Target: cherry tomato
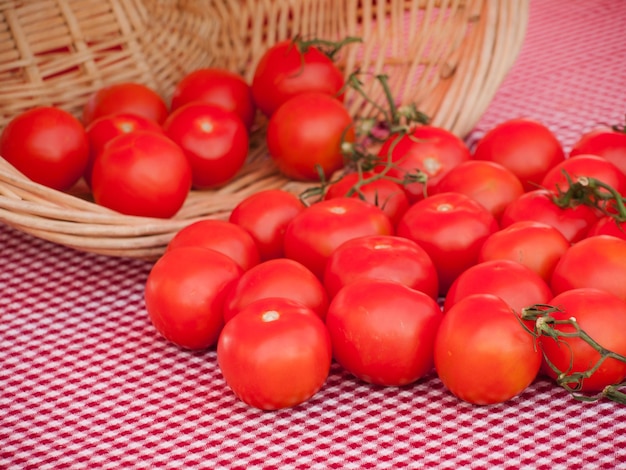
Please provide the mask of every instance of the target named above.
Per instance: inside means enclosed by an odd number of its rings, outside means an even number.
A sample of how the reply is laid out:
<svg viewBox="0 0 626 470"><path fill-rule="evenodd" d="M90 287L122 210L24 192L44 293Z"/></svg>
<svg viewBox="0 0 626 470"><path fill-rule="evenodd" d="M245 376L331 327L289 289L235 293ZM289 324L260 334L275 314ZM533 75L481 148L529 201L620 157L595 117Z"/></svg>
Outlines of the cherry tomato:
<svg viewBox="0 0 626 470"><path fill-rule="evenodd" d="M313 91L337 97L344 85L344 77L341 71L330 58L314 46L307 46L298 41L286 40L277 43L270 47L263 55L256 66L251 87L254 100L257 106L266 116L270 116L284 103L289 99L301 93Z"/></svg>
<svg viewBox="0 0 626 470"><path fill-rule="evenodd" d="M268 150L280 171L288 177L296 180L319 181L319 169L327 179L336 171L344 166L344 158L342 152L342 142L354 142L355 135L350 114L341 102L331 96L317 92L309 92L300 94L290 99L274 112L268 123L266 137Z"/></svg>
<svg viewBox="0 0 626 470"><path fill-rule="evenodd" d="M112 114L136 114L161 124L165 121L169 113L165 100L155 91L142 83L127 82L109 85L99 89L89 97L83 108L82 120L85 127L99 117Z"/></svg>
<svg viewBox="0 0 626 470"><path fill-rule="evenodd" d="M347 198L336 198L318 202L306 208L293 218L287 227L284 238L284 251L286 257L300 262L312 271L318 278L322 279L327 261L333 251L341 244L353 238L368 235L393 235L392 223L386 214L379 208L359 199Z"/></svg>
<svg viewBox="0 0 626 470"><path fill-rule="evenodd" d="M248 305L225 325L217 344L217 360L226 383L237 397L250 406L263 410L274 410L297 406L312 398L323 386L329 374L332 358L331 344L328 332L322 320L308 308L288 299L271 298L259 300Z"/></svg>
<svg viewBox="0 0 626 470"><path fill-rule="evenodd" d="M81 177L87 165L89 154L89 145L87 135L81 123L73 115L61 109L52 107L37 107L16 115L7 125L0 136L0 155L18 170L31 180L48 187L62 191L70 189Z"/></svg>
<svg viewBox="0 0 626 470"><path fill-rule="evenodd" d="M592 225L587 233L587 237L598 235L611 235L626 240L626 221L619 220L612 216L603 216L598 219L596 223Z"/></svg>
<svg viewBox="0 0 626 470"><path fill-rule="evenodd" d="M229 217L229 221L240 226L249 232L255 241L262 261L284 257L283 240L287 225L305 207L301 200L294 194L280 189L267 189L254 193L243 200L233 208Z"/></svg>
<svg viewBox="0 0 626 470"><path fill-rule="evenodd" d="M598 128L581 135L578 141L574 143L570 151L570 158L582 154L591 154L600 156L611 162L622 171L626 175L626 131L622 130L614 130L607 127L605 128Z"/></svg>
<svg viewBox="0 0 626 470"><path fill-rule="evenodd" d="M150 217L169 218L176 214L185 201L191 186L191 170L182 149L163 134L143 131L138 131L114 137L105 147L95 160L92 175L92 189L95 202L104 206L125 214Z"/></svg>
<svg viewBox="0 0 626 470"><path fill-rule="evenodd" d="M404 215L397 227L397 235L412 239L427 252L436 267L439 283L439 291L441 295L445 294L456 277L471 266L477 263L480 247L487 237L498 230L498 224L489 210L465 194L449 192L433 195L415 203Z"/></svg>
<svg viewBox="0 0 626 470"><path fill-rule="evenodd" d="M248 304L259 299L275 297L290 299L299 303L309 308L321 318L325 318L329 301L328 296L321 281L307 268L299 262L290 259L280 258L263 262L245 272L229 293L225 302L223 311L224 319L227 323L231 319Z"/></svg>
<svg viewBox="0 0 626 470"><path fill-rule="evenodd" d="M245 229L231 222L215 219L206 219L194 222L180 230L172 239L167 246L167 250L177 249L183 246L195 246L212 249L228 256L232 259L245 271L258 264L260 260L258 249L252 237Z"/></svg>
<svg viewBox="0 0 626 470"><path fill-rule="evenodd" d="M484 405L506 402L521 393L533 382L541 367L542 357L533 336L523 328L519 317L505 301L493 294L474 294L462 299L446 312L437 333L434 346L434 360L437 373L443 384L452 394L465 401L473 404Z"/></svg>
<svg viewBox="0 0 626 470"><path fill-rule="evenodd" d="M377 279L361 279L348 284L337 293L329 306L326 322L332 344L334 358L346 370L360 379L370 383L387 386L400 386L415 382L433 369L433 345L436 333L442 318L442 313L436 301L427 295L396 282Z"/></svg>
<svg viewBox="0 0 626 470"><path fill-rule="evenodd" d="M153 266L147 278L144 295L146 308L150 319L157 330L165 339L183 348L195 350L208 348L216 344L220 332L224 324L222 310L225 297L229 289L241 276L242 270L231 258L214 250L198 247L182 247L176 250L167 251Z"/></svg>
<svg viewBox="0 0 626 470"><path fill-rule="evenodd" d="M183 149L191 166L193 178L193 187L199 189L213 188L221 186L232 180L243 166L247 157L249 146L249 139L248 132L243 122L236 113L227 110L215 105L200 103L190 103L172 112L163 125L165 133Z"/></svg>
<svg viewBox="0 0 626 470"><path fill-rule="evenodd" d="M554 297L548 304L558 307L559 311L550 314L555 320L562 321L574 318L582 330L603 347L619 354L626 356L626 302L611 293L596 288L577 288L562 293ZM600 358L600 354L582 339L575 337L562 337L557 341L551 337L541 335L538 340L546 359L543 370L549 377L556 378L557 374L549 363L568 376L572 373L588 371ZM585 392L598 392L608 385L620 383L626 378L626 363L609 357L590 377L583 379L578 391ZM565 333L575 333L573 325L561 324L554 327L557 331ZM574 387L575 383L565 384Z"/></svg>
<svg viewBox="0 0 626 470"><path fill-rule="evenodd" d="M542 123L529 119L520 118L504 121L488 131L478 142L474 151L474 159L492 161L500 164L512 171L519 179L526 191L537 189L546 173L565 159L565 154L561 144L551 130Z"/></svg>
<svg viewBox="0 0 626 470"><path fill-rule="evenodd" d="M229 70L211 67L194 70L183 77L175 86L171 101L171 108L172 112L186 104L193 102L201 102L207 104L217 105L234 112L241 118L248 130L252 127L256 113L256 106L252 97L251 87L242 76Z"/></svg>
<svg viewBox="0 0 626 470"><path fill-rule="evenodd" d="M434 299L438 299L438 283L437 272L433 262L425 250L415 242L406 238L392 235L370 235L349 240L337 247L331 254L327 262L323 278L324 285L330 297L334 297L342 287L359 279L380 279L398 282L416 290L422 291Z"/></svg>

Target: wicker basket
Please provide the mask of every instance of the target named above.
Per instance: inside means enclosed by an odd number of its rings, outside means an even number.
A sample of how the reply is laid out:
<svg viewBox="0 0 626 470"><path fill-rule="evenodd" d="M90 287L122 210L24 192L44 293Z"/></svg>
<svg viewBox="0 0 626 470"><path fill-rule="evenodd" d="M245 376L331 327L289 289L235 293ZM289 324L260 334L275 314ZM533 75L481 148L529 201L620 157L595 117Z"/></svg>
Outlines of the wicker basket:
<svg viewBox="0 0 626 470"><path fill-rule="evenodd" d="M346 75L357 69L387 74L392 91L402 104L411 102L432 118L432 122L464 137L479 119L517 56L524 37L528 15L528 0L507 1L491 0L237 0L0 0L0 130L15 114L38 105L56 105L78 116L87 97L102 85L125 81L139 81L156 89L168 102L175 83L192 69L208 66L225 67L242 74L250 81L258 59L269 45L295 35L333 39L355 36L362 38L363 43L350 45L338 59ZM234 206L246 196L263 189L279 187L297 191L303 187L280 176L265 152L262 135L254 136L248 164L234 181L219 190L191 192L183 208L174 218L166 220L121 215L91 202L79 186L69 195L32 183L0 157L0 221L35 236L87 252L155 260L178 230L201 217L226 218ZM369 113L368 105L357 94L348 92L345 99L353 116ZM383 95L372 80L370 94L382 103Z"/></svg>

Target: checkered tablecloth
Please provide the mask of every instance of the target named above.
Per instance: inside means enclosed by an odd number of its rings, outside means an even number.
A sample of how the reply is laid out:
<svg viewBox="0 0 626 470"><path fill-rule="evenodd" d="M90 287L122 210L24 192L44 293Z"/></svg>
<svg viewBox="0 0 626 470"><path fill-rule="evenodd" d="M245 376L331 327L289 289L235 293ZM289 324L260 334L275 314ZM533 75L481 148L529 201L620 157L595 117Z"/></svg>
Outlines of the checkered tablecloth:
<svg viewBox="0 0 626 470"><path fill-rule="evenodd" d="M0 470L37 469L195 469L260 468L355 469L382 468L468 468L609 469L626 468L626 408L610 402L581 403L542 378L520 396L504 404L480 408L462 402L450 395L434 375L402 388L384 388L361 383L334 365L325 387L312 400L296 408L275 412L260 412L239 402L226 386L219 371L214 350L193 353L180 350L160 338L149 321L143 302L143 287L151 265L146 262L87 254L51 244L0 225ZM626 0L532 0L527 38L517 62L468 142L473 142L499 121L522 115L539 119L554 131L568 150L580 133L602 122L621 122L626 111Z"/></svg>

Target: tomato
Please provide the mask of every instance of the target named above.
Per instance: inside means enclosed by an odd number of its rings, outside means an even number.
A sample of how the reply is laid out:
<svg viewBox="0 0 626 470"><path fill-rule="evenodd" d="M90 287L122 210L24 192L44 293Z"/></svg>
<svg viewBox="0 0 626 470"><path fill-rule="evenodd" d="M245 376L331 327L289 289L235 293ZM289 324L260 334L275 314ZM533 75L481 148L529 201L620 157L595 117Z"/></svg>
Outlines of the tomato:
<svg viewBox="0 0 626 470"><path fill-rule="evenodd" d="M491 129L478 141L473 153L475 160L484 160L496 162L512 171L519 179L526 191L537 189L546 173L565 159L565 153L561 144L551 130L542 123L529 119L518 118L502 122Z"/></svg>
<svg viewBox="0 0 626 470"><path fill-rule="evenodd" d="M410 133L401 137L396 134L391 135L382 145L379 153L382 163L375 170L380 171L392 161L393 165L388 171L386 175L402 180L407 173L414 173L418 170L424 173L427 177L426 189L428 194L450 170L471 157L470 151L461 139L446 129L434 126L418 126ZM403 185L411 204L424 197L424 185L419 182L414 182Z"/></svg>
<svg viewBox="0 0 626 470"><path fill-rule="evenodd" d="M489 210L465 194L449 192L437 194L417 202L406 212L397 227L397 235L408 238L416 242L428 253L437 270L440 294L444 295L456 277L471 266L477 263L480 247L487 237L498 230L498 224Z"/></svg>
<svg viewBox="0 0 626 470"><path fill-rule="evenodd" d="M290 40L284 40L273 45L264 53L256 66L251 86L253 98L257 106L266 116L270 116L284 103L289 99L301 93L314 91L338 98L344 84L344 77L341 71L332 60L315 46L304 46L301 42Z"/></svg>
<svg viewBox="0 0 626 470"><path fill-rule="evenodd" d="M525 193L508 205L502 215L500 223L502 228L507 227L516 222L523 221L533 221L543 223L554 227L560 231L570 243L578 242L586 236L588 229L599 219L596 211L590 207L585 205L568 206L563 208L559 207L554 201L555 193L545 189L536 189Z"/></svg>
<svg viewBox="0 0 626 470"><path fill-rule="evenodd" d="M231 258L214 250L198 247L182 247L176 250L167 251L153 266L147 278L144 295L146 308L150 319L157 331L166 339L182 348L196 350L208 348L216 344L220 332L224 324L222 310L225 297L229 289L241 276L242 270Z"/></svg>
<svg viewBox="0 0 626 470"><path fill-rule="evenodd" d="M377 279L361 279L348 284L338 292L329 306L326 323L330 335L334 357L341 366L356 377L370 383L387 386L402 386L416 381L431 371L433 366L433 347L434 339L442 317L441 311L436 301L427 295L396 282Z"/></svg>
<svg viewBox="0 0 626 470"><path fill-rule="evenodd" d="M503 299L514 311L521 313L522 309L536 304L547 304L553 296L548 283L535 272L526 266L512 260L502 259L482 262L469 268L458 276L448 291L444 303L444 312L448 311L463 298L473 294L493 294Z"/></svg>
<svg viewBox="0 0 626 470"><path fill-rule="evenodd" d="M266 137L268 151L281 172L288 177L296 180L319 181L319 168L327 179L336 171L343 167L344 161L341 143L354 141L355 135L350 114L341 102L331 96L317 92L301 93L290 99L274 112L268 123Z"/></svg>
<svg viewBox="0 0 626 470"><path fill-rule="evenodd" d="M469 196L484 206L499 220L507 205L524 193L524 188L516 175L500 164L484 160L469 160L461 163L450 170L431 190L431 194L446 192L460 192Z"/></svg>
<svg viewBox="0 0 626 470"><path fill-rule="evenodd" d="M413 241L406 238L390 235L370 235L349 240L337 247L331 254L326 265L323 278L324 285L331 299L344 286L360 279L380 279L398 282L416 290L422 291L434 299L438 299L438 283L437 272L433 262L423 248Z"/></svg>
<svg viewBox="0 0 626 470"><path fill-rule="evenodd" d="M328 296L321 281L307 268L299 262L290 259L280 258L263 262L245 272L229 293L224 304L223 314L226 322L230 321L240 311L247 305L259 299L275 297L293 300L309 308L321 318L325 318L329 301Z"/></svg>
<svg viewBox="0 0 626 470"><path fill-rule="evenodd" d="M232 259L245 271L258 264L260 260L258 249L252 237L245 229L231 222L215 219L207 219L194 222L178 231L167 246L167 251L185 246L195 246L212 249L228 256Z"/></svg>
<svg viewBox="0 0 626 470"><path fill-rule="evenodd" d="M84 175L86 182L91 185L91 174L94 162L97 156L102 150L105 144L115 137L122 134L137 131L150 131L163 133L162 126L154 121L138 115L128 114L114 114L100 117L91 122L86 128L90 148L89 155L89 160Z"/></svg>
<svg viewBox="0 0 626 470"><path fill-rule="evenodd" d="M408 198L402 186L394 181L388 179L375 177L373 172L365 172L361 174L353 172L343 176L337 181L329 185L324 197L325 199L329 199L337 197L350 197L359 198L379 207L387 214L395 226L409 206Z"/></svg>
<svg viewBox="0 0 626 470"><path fill-rule="evenodd" d="M236 113L242 120L248 130L252 127L256 113L256 106L252 97L251 87L241 75L226 69L210 67L195 70L184 76L175 86L171 101L171 108L172 112L186 104L197 101L207 104L217 105Z"/></svg>
<svg viewBox="0 0 626 470"><path fill-rule="evenodd" d="M322 279L327 261L333 251L341 244L353 238L369 235L392 235L394 230L391 222L387 215L379 208L359 199L347 198L336 198L318 202L306 208L292 219L286 229L284 240L284 252L286 257L298 261L312 271L318 278Z"/></svg>
<svg viewBox="0 0 626 470"><path fill-rule="evenodd" d="M112 114L136 114L161 124L165 121L169 112L164 99L153 89L141 83L129 82L124 82L103 87L94 92L88 99L83 108L82 120L85 127L99 117Z"/></svg>
<svg viewBox="0 0 626 470"><path fill-rule="evenodd" d="M322 320L308 308L289 299L269 298L251 303L225 325L217 345L217 361L226 383L237 397L250 406L263 410L274 410L297 406L312 398L323 386L329 374L332 358L331 345L328 332Z"/></svg>
<svg viewBox="0 0 626 470"><path fill-rule="evenodd" d="M95 160L92 175L92 187L94 199L96 203L125 214L150 217L169 218L176 214L185 201L191 186L191 169L181 148L163 134L143 131L138 131L118 136L111 140Z"/></svg>
<svg viewBox="0 0 626 470"><path fill-rule="evenodd" d="M65 191L71 188L81 177L87 165L89 154L89 145L87 135L81 123L73 115L61 109L52 107L37 107L21 113L13 118L7 125L0 136L0 155L32 181L57 190Z"/></svg>
<svg viewBox="0 0 626 470"><path fill-rule="evenodd" d="M621 221L611 216L603 216L598 219L596 223L592 225L587 233L587 237L598 235L611 235L626 240L626 221Z"/></svg>
<svg viewBox="0 0 626 470"><path fill-rule="evenodd" d="M608 235L598 235L589 237L571 246L563 255L555 267L551 281L551 288L555 295L576 288L588 287L602 289L612 293L626 302L626 240Z"/></svg>
<svg viewBox="0 0 626 470"><path fill-rule="evenodd" d="M614 130L610 128L598 128L581 135L578 141L574 143L570 151L570 158L582 154L590 154L597 155L611 162L622 171L626 175L626 132L623 130Z"/></svg>
<svg viewBox="0 0 626 470"><path fill-rule="evenodd" d="M549 284L554 268L561 257L571 245L561 232L553 226L543 223L528 220L516 222L490 235L484 242L480 250L478 258L479 262L501 259L512 260L524 265L531 269Z"/></svg>
<svg viewBox="0 0 626 470"><path fill-rule="evenodd" d="M515 397L527 388L537 376L541 366L542 358L540 351L535 346L535 338L522 327L520 318L504 300L492 294L474 294L462 299L445 313L435 339L434 350L435 369L444 386L455 396L469 403L480 405L487 405L505 402Z"/></svg>
<svg viewBox="0 0 626 470"><path fill-rule="evenodd" d="M548 304L557 306L560 310L550 315L560 322L574 317L580 328L604 348L622 355L626 355L626 302L611 293L596 288L577 288L562 293L554 297ZM552 337L541 335L538 340L546 359L543 371L554 379L558 375L549 364L551 364L568 377L573 373L588 371L600 358L600 353L579 337L562 337L557 341ZM578 390L582 392L598 392L608 385L620 383L626 378L626 363L609 357L590 377L583 379ZM562 324L553 326L557 331L565 333L575 333L573 325ZM565 384L575 388L575 383Z"/></svg>
<svg viewBox="0 0 626 470"><path fill-rule="evenodd" d="M236 113L224 109L218 106L200 103L190 103L172 112L163 125L165 133L183 149L191 166L193 178L193 187L199 189L213 188L221 186L233 179L245 163L249 147L249 135L244 123Z"/></svg>

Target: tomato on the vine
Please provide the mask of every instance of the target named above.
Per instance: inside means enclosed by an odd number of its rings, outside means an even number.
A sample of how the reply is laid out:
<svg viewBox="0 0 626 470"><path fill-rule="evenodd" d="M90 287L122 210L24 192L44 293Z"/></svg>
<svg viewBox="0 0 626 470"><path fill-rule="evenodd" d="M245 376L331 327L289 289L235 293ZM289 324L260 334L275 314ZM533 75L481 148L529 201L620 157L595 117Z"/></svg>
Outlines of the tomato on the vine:
<svg viewBox="0 0 626 470"><path fill-rule="evenodd" d="M600 156L611 162L617 167L626 175L626 130L622 124L621 128L600 127L591 131L582 134L577 142L575 142L570 151L570 157L582 154L591 154Z"/></svg>

